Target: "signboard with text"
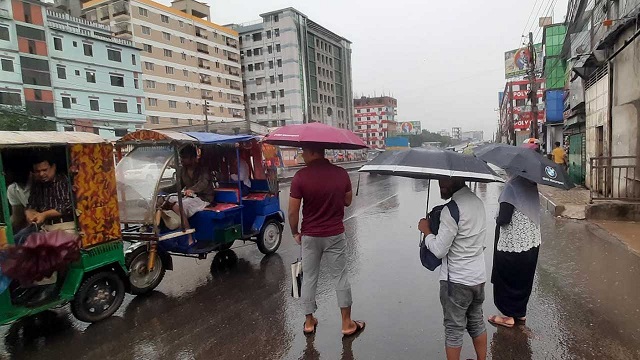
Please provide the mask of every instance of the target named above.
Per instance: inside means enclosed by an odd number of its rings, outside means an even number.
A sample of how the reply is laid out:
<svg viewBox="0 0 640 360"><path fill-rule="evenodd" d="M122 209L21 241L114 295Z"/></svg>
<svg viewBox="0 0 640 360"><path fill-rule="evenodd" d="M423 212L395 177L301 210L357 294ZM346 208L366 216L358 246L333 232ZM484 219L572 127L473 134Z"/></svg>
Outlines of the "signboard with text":
<svg viewBox="0 0 640 360"><path fill-rule="evenodd" d="M400 132L403 134L417 134L421 133L421 122L419 121L408 121L400 123Z"/></svg>
<svg viewBox="0 0 640 360"><path fill-rule="evenodd" d="M505 78L507 79L525 75L527 72L530 60L530 50L526 47L521 47L523 48L506 51L504 56L505 62ZM543 57L542 52L542 44L534 44L535 52L536 52L535 57L536 61L535 68L536 73L540 74L542 70Z"/></svg>

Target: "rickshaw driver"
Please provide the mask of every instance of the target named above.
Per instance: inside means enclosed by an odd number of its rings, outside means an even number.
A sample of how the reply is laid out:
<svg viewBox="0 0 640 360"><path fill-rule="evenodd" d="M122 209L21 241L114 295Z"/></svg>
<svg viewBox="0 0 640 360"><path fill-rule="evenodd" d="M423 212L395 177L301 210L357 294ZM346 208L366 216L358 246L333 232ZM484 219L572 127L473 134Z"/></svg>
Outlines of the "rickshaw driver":
<svg viewBox="0 0 640 360"><path fill-rule="evenodd" d="M33 181L25 215L28 222L46 226L51 230L75 230L75 225L72 210L72 205L70 197L69 180L65 175L57 173L57 168L55 163L48 155L43 153L36 156L32 163ZM37 232L37 228L33 226L27 226L14 236L16 244L22 244L30 234Z"/></svg>
<svg viewBox="0 0 640 360"><path fill-rule="evenodd" d="M197 149L193 146L188 146L180 150L180 157L182 166L181 181L184 197L182 200L183 212L180 211L177 196L173 195L169 197L167 201L172 204L172 210L177 214L181 216L182 222L186 229L190 229L188 219L196 213L203 210L213 202L214 198L214 187L208 170L200 167L197 154ZM162 191L169 192L175 192L177 183L172 186L162 189ZM189 234L189 245L193 245L194 241L191 234Z"/></svg>

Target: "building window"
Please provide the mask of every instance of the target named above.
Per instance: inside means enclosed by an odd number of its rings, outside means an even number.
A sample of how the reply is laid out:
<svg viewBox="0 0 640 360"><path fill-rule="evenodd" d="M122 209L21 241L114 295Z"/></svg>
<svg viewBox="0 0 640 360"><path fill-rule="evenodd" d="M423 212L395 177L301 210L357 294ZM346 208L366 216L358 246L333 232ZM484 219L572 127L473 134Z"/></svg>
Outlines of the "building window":
<svg viewBox="0 0 640 360"><path fill-rule="evenodd" d="M188 70L184 69L183 72L183 76L188 77Z"/></svg>
<svg viewBox="0 0 640 360"><path fill-rule="evenodd" d="M174 125L178 125L178 118L170 118L171 124Z"/></svg>
<svg viewBox="0 0 640 360"><path fill-rule="evenodd" d="M145 26L141 26L142 34L146 35L150 35L151 31L150 27Z"/></svg>
<svg viewBox="0 0 640 360"><path fill-rule="evenodd" d="M281 97L282 99L285 95L285 91L284 89L280 89L279 92L280 99Z"/></svg>
<svg viewBox="0 0 640 360"><path fill-rule="evenodd" d="M252 34L252 40L254 41L258 41L262 40L262 34L263 33L260 32Z"/></svg>
<svg viewBox="0 0 640 360"><path fill-rule="evenodd" d="M253 100L257 99L256 98L256 94L255 93L251 93L250 95L250 99Z"/></svg>
<svg viewBox="0 0 640 360"><path fill-rule="evenodd" d="M271 30L267 30L266 33L266 35L267 39L271 39L272 35L271 34Z"/></svg>
<svg viewBox="0 0 640 360"><path fill-rule="evenodd" d="M169 107L170 108L177 108L177 101L170 100L168 101Z"/></svg>
<svg viewBox="0 0 640 360"><path fill-rule="evenodd" d="M256 71L261 70L265 69L264 68L263 66L265 65L262 63L256 63L255 66L254 65Z"/></svg>
<svg viewBox="0 0 640 360"><path fill-rule="evenodd" d="M180 37L180 43L183 44L185 43L185 38L184 37Z"/></svg>
<svg viewBox="0 0 640 360"><path fill-rule="evenodd" d="M273 52L273 47L274 46L270 45L267 47L268 53L268 54L272 54Z"/></svg>
<svg viewBox="0 0 640 360"><path fill-rule="evenodd" d="M186 102L186 106L189 110L190 108L191 110L192 106L191 102Z"/></svg>
<svg viewBox="0 0 640 360"><path fill-rule="evenodd" d="M132 61L132 65L136 65L136 58L135 54L132 54L131 57Z"/></svg>
<svg viewBox="0 0 640 360"><path fill-rule="evenodd" d="M138 114L142 114L142 105L140 103L136 104L137 106L137 112Z"/></svg>
<svg viewBox="0 0 640 360"><path fill-rule="evenodd" d="M54 42L54 46L55 50L62 51L63 49L62 42L62 38L55 37L53 38Z"/></svg>
<svg viewBox="0 0 640 360"><path fill-rule="evenodd" d="M76 76L80 76L80 70L75 70L75 74Z"/></svg>
<svg viewBox="0 0 640 360"><path fill-rule="evenodd" d="M285 106L286 105L282 104L280 106L280 112L283 113L285 112Z"/></svg>
<svg viewBox="0 0 640 360"><path fill-rule="evenodd" d="M277 111L277 107L276 105L272 105L271 108L273 114L275 114Z"/></svg>
<svg viewBox="0 0 640 360"><path fill-rule="evenodd" d="M172 57L172 51L168 49L164 49L164 56L167 57Z"/></svg>
<svg viewBox="0 0 640 360"><path fill-rule="evenodd" d="M124 87L124 77L119 75L110 75L111 85L114 86L120 87Z"/></svg>
<svg viewBox="0 0 640 360"><path fill-rule="evenodd" d="M116 50L111 49L107 49L108 57L109 60L117 62L121 62L121 52Z"/></svg>
<svg viewBox="0 0 640 360"><path fill-rule="evenodd" d="M71 98L69 97L63 96L62 98L62 102L63 108L68 109L72 108L71 107Z"/></svg>
<svg viewBox="0 0 640 360"><path fill-rule="evenodd" d="M253 64L249 64L247 67L247 70L250 72L254 71L253 70Z"/></svg>
<svg viewBox="0 0 640 360"><path fill-rule="evenodd" d="M175 84L167 83L167 90L173 92L177 91L176 90L176 88Z"/></svg>
<svg viewBox="0 0 640 360"><path fill-rule="evenodd" d="M127 106L127 102L120 101L114 100L114 111L116 112L123 113L127 113L128 111Z"/></svg>
<svg viewBox="0 0 640 360"><path fill-rule="evenodd" d="M66 79L66 68L63 66L57 66L57 77L60 79Z"/></svg>
<svg viewBox="0 0 640 360"><path fill-rule="evenodd" d="M275 37L279 37L280 36L280 32L279 28L275 28L277 29L274 29L274 35Z"/></svg>
<svg viewBox="0 0 640 360"><path fill-rule="evenodd" d="M85 57L86 56L93 57L92 45L90 44L85 44L87 43L83 44L83 49Z"/></svg>
<svg viewBox="0 0 640 360"><path fill-rule="evenodd" d="M96 99L91 99L89 100L90 104L90 109L93 111L99 111L99 101Z"/></svg>
<svg viewBox="0 0 640 360"><path fill-rule="evenodd" d="M153 71L154 69L154 64L150 62L145 62L145 69L148 70L149 70Z"/></svg>
<svg viewBox="0 0 640 360"><path fill-rule="evenodd" d="M13 61L11 60L5 59L1 59L1 68L3 71L12 72L14 71Z"/></svg>
<svg viewBox="0 0 640 360"><path fill-rule="evenodd" d="M283 76L284 75L280 74L278 76L278 82L282 83L283 81Z"/></svg>
<svg viewBox="0 0 640 360"><path fill-rule="evenodd" d="M145 80L145 87L149 89L155 89L156 85L156 82L152 80Z"/></svg>
<svg viewBox="0 0 640 360"><path fill-rule="evenodd" d="M134 88L137 89L139 88L139 83L138 79L134 79Z"/></svg>
<svg viewBox="0 0 640 360"><path fill-rule="evenodd" d="M251 110L250 110L252 115L255 115L256 113L256 109L255 108L251 108Z"/></svg>
<svg viewBox="0 0 640 360"><path fill-rule="evenodd" d="M149 120L151 124L159 124L159 117L157 116L149 116Z"/></svg>
<svg viewBox="0 0 640 360"><path fill-rule="evenodd" d="M179 25L182 29L184 26L184 22L180 20L179 23Z"/></svg>
<svg viewBox="0 0 640 360"><path fill-rule="evenodd" d="M190 87L187 85L184 86L185 92L189 93L187 92L190 92Z"/></svg>
<svg viewBox="0 0 640 360"><path fill-rule="evenodd" d="M174 68L169 66L165 66L165 70L166 74L174 74Z"/></svg>
<svg viewBox="0 0 640 360"><path fill-rule="evenodd" d="M143 8L138 7L139 13L140 16L148 17L148 10Z"/></svg>
<svg viewBox="0 0 640 360"><path fill-rule="evenodd" d="M276 52L279 52L277 53L281 52L281 45L279 44L274 45L276 46Z"/></svg>
<svg viewBox="0 0 640 360"><path fill-rule="evenodd" d="M163 35L163 39L169 41L171 40L171 34L166 32L163 32L162 35Z"/></svg>
<svg viewBox="0 0 640 360"><path fill-rule="evenodd" d="M270 76L270 84L274 84L275 82L275 76L271 75L273 76Z"/></svg>
<svg viewBox="0 0 640 360"><path fill-rule="evenodd" d="M257 48L253 49L253 55L256 56L262 55L262 48Z"/></svg>
<svg viewBox="0 0 640 360"><path fill-rule="evenodd" d="M182 56L182 60L187 60L187 56L186 53L182 53L181 56Z"/></svg>
<svg viewBox="0 0 640 360"><path fill-rule="evenodd" d="M0 26L0 40L3 40L10 41L9 29L8 27Z"/></svg>
<svg viewBox="0 0 640 360"><path fill-rule="evenodd" d="M165 15L161 15L161 21L164 23L169 23L169 17Z"/></svg>
<svg viewBox="0 0 640 360"><path fill-rule="evenodd" d="M277 14L276 13L273 17L273 21L276 22L280 21L279 20L279 15Z"/></svg>
<svg viewBox="0 0 640 360"><path fill-rule="evenodd" d="M252 55L252 50L248 49L250 50L247 50L246 56L249 57L253 56Z"/></svg>
<svg viewBox="0 0 640 360"><path fill-rule="evenodd" d="M157 99L155 98L148 98L148 105L153 107L157 106Z"/></svg>
<svg viewBox="0 0 640 360"><path fill-rule="evenodd" d="M277 59L277 67L282 67L282 59Z"/></svg>
<svg viewBox="0 0 640 360"><path fill-rule="evenodd" d="M143 49L145 52L152 53L153 51L153 50L152 46L147 44L143 44Z"/></svg>
<svg viewBox="0 0 640 360"><path fill-rule="evenodd" d="M91 71L87 71L86 74L86 81L90 83L96 83L96 77L95 72Z"/></svg>

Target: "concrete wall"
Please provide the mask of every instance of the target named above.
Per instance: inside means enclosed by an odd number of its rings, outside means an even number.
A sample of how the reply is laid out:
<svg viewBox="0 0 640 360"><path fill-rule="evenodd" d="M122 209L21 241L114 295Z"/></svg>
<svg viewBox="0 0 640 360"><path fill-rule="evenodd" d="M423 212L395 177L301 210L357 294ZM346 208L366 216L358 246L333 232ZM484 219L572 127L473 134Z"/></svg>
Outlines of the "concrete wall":
<svg viewBox="0 0 640 360"><path fill-rule="evenodd" d="M638 156L640 156L640 130L638 124L640 117L640 74L640 39L636 39L613 59L613 88L611 152L613 156L635 156L635 160L619 161L617 165L638 165ZM632 172L626 173L624 169L621 174L613 173L613 183L616 184L620 179L621 187L620 192L640 194L640 174ZM631 27L618 38L614 48L618 49L635 32L635 28Z"/></svg>
<svg viewBox="0 0 640 360"><path fill-rule="evenodd" d="M601 156L606 156L609 151L607 140L609 136L608 119L609 75L605 75L599 80L585 91L586 130L586 176L585 183L587 187L590 187L592 175L590 164L590 158ZM603 141L601 146L599 145L598 136L601 131Z"/></svg>

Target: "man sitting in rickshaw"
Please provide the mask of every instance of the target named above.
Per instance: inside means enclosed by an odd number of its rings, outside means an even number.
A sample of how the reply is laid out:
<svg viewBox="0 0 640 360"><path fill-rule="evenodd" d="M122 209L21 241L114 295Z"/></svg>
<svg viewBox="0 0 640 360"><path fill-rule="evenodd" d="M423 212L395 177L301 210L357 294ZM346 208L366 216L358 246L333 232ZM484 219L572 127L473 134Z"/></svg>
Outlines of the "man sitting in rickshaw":
<svg viewBox="0 0 640 360"><path fill-rule="evenodd" d="M249 194L251 186L250 173L251 173L250 168L246 160L242 158L238 161L236 156L230 156L230 179L235 182L241 182L241 195L245 196Z"/></svg>
<svg viewBox="0 0 640 360"><path fill-rule="evenodd" d="M197 150L194 146L188 146L180 150L180 156L182 167L181 177L180 178L184 196L182 202L183 212L180 211L177 195L170 196L167 201L171 204L172 210L181 216L182 222L185 229L190 229L188 219L196 213L203 210L214 201L214 189L210 173L206 168L199 165ZM177 191L176 183L174 185L162 189L162 191L171 193ZM189 233L189 246L195 242Z"/></svg>
<svg viewBox="0 0 640 360"><path fill-rule="evenodd" d="M44 227L50 230L75 230L75 226L70 195L69 181L66 175L57 173L57 168L55 162L48 153L41 153L36 155L32 163L33 179L28 202L25 213L26 218L29 223ZM18 232L14 237L16 244L21 244L26 240L27 236L37 231L38 227L30 225Z"/></svg>

